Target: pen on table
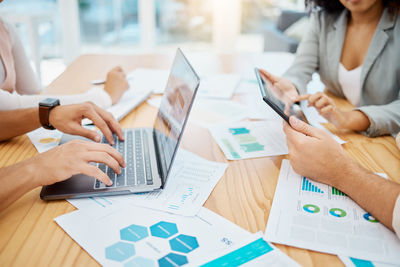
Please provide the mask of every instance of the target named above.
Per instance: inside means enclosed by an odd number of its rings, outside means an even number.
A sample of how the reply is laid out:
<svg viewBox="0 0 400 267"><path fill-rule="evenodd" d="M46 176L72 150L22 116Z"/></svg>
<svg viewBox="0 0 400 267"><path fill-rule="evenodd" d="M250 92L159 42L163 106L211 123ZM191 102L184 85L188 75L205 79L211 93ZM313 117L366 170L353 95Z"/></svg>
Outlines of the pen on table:
<svg viewBox="0 0 400 267"><path fill-rule="evenodd" d="M93 85L100 85L105 84L106 80L107 79L94 79L96 80L92 80L89 82ZM126 74L126 79L129 80L132 78L133 78L133 74L131 73L127 75Z"/></svg>

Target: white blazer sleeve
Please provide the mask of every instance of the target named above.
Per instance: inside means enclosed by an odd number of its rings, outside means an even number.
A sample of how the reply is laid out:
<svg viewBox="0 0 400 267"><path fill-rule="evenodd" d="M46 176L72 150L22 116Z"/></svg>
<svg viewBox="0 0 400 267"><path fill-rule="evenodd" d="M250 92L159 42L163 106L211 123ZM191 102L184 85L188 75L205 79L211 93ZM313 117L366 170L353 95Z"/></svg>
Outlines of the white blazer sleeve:
<svg viewBox="0 0 400 267"><path fill-rule="evenodd" d="M50 97L60 99L60 103L63 105L74 104L90 101L99 106L105 109L111 106L112 102L110 97L103 89L99 88L93 88L87 92L82 94L70 95L20 95L16 93L10 93L7 91L0 89L0 110L10 110L27 108L38 107L38 103L42 100Z"/></svg>
<svg viewBox="0 0 400 267"><path fill-rule="evenodd" d="M20 94L28 95L40 93L41 87L39 81L31 66L21 41L12 25L4 22L4 24L10 36L12 44L12 52L14 61L16 76L16 86L15 90Z"/></svg>

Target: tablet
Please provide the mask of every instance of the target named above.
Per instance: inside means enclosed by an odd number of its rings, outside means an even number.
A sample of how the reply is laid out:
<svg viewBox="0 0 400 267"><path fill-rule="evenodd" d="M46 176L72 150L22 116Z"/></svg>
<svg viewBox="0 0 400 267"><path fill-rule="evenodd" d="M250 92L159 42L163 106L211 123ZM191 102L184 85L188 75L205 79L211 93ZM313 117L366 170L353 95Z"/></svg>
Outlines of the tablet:
<svg viewBox="0 0 400 267"><path fill-rule="evenodd" d="M258 68L255 68L255 72L260 89L263 100L280 116L288 123L290 124L288 115L284 112L286 104L281 100L277 97L277 96L268 86L266 82L262 79ZM289 107L289 116L292 115L298 116L297 112L293 109L294 104Z"/></svg>

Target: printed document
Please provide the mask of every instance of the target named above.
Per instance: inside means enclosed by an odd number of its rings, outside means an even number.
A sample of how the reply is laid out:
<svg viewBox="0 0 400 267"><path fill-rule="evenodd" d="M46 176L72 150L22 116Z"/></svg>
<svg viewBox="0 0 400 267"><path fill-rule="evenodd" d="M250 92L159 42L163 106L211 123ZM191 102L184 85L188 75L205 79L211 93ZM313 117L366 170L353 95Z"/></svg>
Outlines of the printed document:
<svg viewBox="0 0 400 267"><path fill-rule="evenodd" d="M171 171L171 176L168 178L165 189L148 193L132 194L119 196L99 197L95 197L75 199L68 199L70 203L79 209L89 210L93 208L100 207L105 208L113 206L117 206L126 203L130 203L136 205L182 215L187 216L192 216L196 215L224 173L228 164L209 161L202 158L190 152L180 149L178 153Z"/></svg>
<svg viewBox="0 0 400 267"><path fill-rule="evenodd" d="M260 233L253 234L252 237L234 246L230 247L221 253L215 254L209 259L206 260L199 264L195 264L203 267L230 266L249 266L255 267L274 266L278 267L295 266L301 266L270 243L267 242L263 239L261 231Z"/></svg>
<svg viewBox="0 0 400 267"><path fill-rule="evenodd" d="M215 126L210 128L210 132L226 156L228 160L238 160L242 159L281 155L287 154L288 152L285 135L282 129L282 121L257 121L255 122L239 122Z"/></svg>
<svg viewBox="0 0 400 267"><path fill-rule="evenodd" d="M360 207L344 193L333 187L302 177L294 172L288 160L283 160L274 198L265 233L265 237L268 241L327 253L350 256L358 259L396 264L400 263L400 242L396 235L381 224L370 214Z"/></svg>
<svg viewBox="0 0 400 267"><path fill-rule="evenodd" d="M350 257L339 255L338 256L339 258L343 263L346 267L398 267L400 266L400 262L399 264L390 264L379 262L374 262L366 260L362 260Z"/></svg>
<svg viewBox="0 0 400 267"><path fill-rule="evenodd" d="M198 96L201 97L213 98L226 99L231 99L240 81L240 76L236 74L213 74L215 75L210 75L202 77L198 91Z"/></svg>
<svg viewBox="0 0 400 267"><path fill-rule="evenodd" d="M185 217L135 206L131 205L127 205L105 209L79 210L54 219L64 230L73 239L97 261L103 266L177 266L190 265L203 259L214 253L224 250L249 238L252 234L206 208L202 208L196 217Z"/></svg>

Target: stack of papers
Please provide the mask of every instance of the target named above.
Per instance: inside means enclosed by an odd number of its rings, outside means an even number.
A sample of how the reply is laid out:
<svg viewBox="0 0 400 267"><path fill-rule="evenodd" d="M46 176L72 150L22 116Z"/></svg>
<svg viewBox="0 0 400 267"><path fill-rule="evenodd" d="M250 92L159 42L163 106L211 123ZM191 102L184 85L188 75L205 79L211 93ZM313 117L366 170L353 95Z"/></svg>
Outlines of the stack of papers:
<svg viewBox="0 0 400 267"><path fill-rule="evenodd" d="M185 265L198 266L202 264L206 266L218 266L223 262L229 265L248 264L252 266L262 266L267 262L273 266L299 266L295 262L271 244L263 240L261 234L253 235L209 210L202 207L204 202L226 169L227 164L211 162L201 158L185 150L180 150L165 189L156 193L149 193L110 197L99 197L84 199L74 199L68 200L80 210L59 217L55 220L74 240L102 265L111 266L181 266Z"/></svg>
<svg viewBox="0 0 400 267"><path fill-rule="evenodd" d="M224 253L227 249L242 246L243 240L251 240L251 234L209 210L203 207L195 217L184 217L176 215L129 205L125 205L104 210L80 210L59 217L55 219L58 224L99 263L106 266L181 266L186 265L197 266L207 258L216 253ZM258 238L250 244L250 248L245 246L248 252L257 247L254 255L242 254L248 262L259 258L278 266L282 263L288 263L287 266L296 264L285 255L270 244ZM232 253L238 254L236 250L222 259L226 262L231 259ZM217 266L211 262L205 266Z"/></svg>

